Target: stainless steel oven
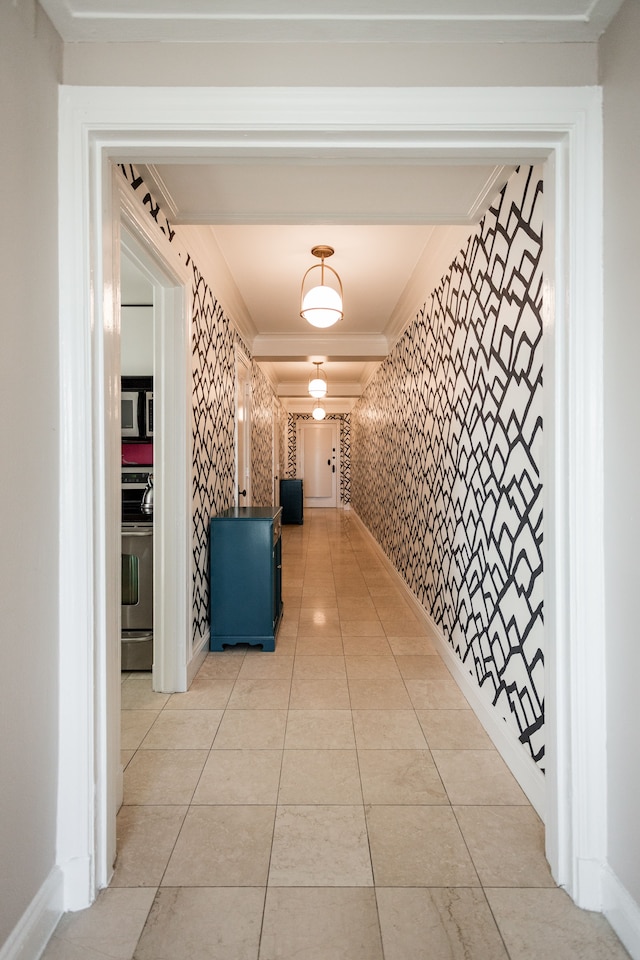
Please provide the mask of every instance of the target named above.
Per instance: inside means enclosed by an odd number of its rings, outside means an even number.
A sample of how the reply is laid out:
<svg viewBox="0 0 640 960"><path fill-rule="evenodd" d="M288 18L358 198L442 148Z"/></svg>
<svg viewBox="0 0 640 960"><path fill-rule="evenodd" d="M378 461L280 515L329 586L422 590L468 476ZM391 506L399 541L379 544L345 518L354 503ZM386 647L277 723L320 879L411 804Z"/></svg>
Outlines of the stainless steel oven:
<svg viewBox="0 0 640 960"><path fill-rule="evenodd" d="M149 478L153 476L153 466L128 465L122 468L121 482L122 500L122 523L152 524L152 514L146 513L142 508L143 497L149 482Z"/></svg>
<svg viewBox="0 0 640 960"><path fill-rule="evenodd" d="M122 628L122 670L150 670L153 662L153 526L149 523L145 524L126 523L122 524L122 606L121 610Z"/></svg>
<svg viewBox="0 0 640 960"><path fill-rule="evenodd" d="M152 516L143 512L141 508L142 500L153 467L127 466L122 470L122 547L121 552L122 574L122 605L121 609L122 647L122 670L151 670L153 661L153 525Z"/></svg>

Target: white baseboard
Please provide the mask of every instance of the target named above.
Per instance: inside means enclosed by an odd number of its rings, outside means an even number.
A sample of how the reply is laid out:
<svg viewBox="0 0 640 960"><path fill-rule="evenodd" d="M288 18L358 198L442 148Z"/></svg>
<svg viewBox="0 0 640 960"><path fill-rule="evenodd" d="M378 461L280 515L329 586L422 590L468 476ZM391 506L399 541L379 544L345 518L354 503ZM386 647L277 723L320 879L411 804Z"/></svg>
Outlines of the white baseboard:
<svg viewBox="0 0 640 960"><path fill-rule="evenodd" d="M604 882L604 868L603 861L593 858L577 858L575 862L574 877L570 892L572 899L582 909L598 912L603 912Z"/></svg>
<svg viewBox="0 0 640 960"><path fill-rule="evenodd" d="M61 868L63 872L64 894L63 911L77 911L90 906L95 897L94 880L92 868L92 859L88 856L71 858Z"/></svg>
<svg viewBox="0 0 640 960"><path fill-rule="evenodd" d="M197 647L193 652L192 657L187 666L187 688L189 688L193 680L205 659L209 650L210 630L207 630L199 642Z"/></svg>
<svg viewBox="0 0 640 960"><path fill-rule="evenodd" d="M371 542L388 571L394 578L418 617L434 636L437 647L455 681L497 749L539 816L544 820L545 806L545 788L544 775L527 754L508 726L471 677L434 622L358 515L357 511L352 508L351 513Z"/></svg>
<svg viewBox="0 0 640 960"><path fill-rule="evenodd" d="M633 960L640 960L640 907L610 868L606 866L603 872L603 912L611 926L629 953Z"/></svg>
<svg viewBox="0 0 640 960"><path fill-rule="evenodd" d="M63 913L64 886L63 875L58 867L54 867L7 940L0 949L0 960L37 960L41 955Z"/></svg>
<svg viewBox="0 0 640 960"><path fill-rule="evenodd" d="M491 703L486 700L483 692L464 669L461 662L439 631L435 630L440 652L454 678L491 740L541 819L545 821L546 792L544 775L525 751L522 745L513 735L510 729Z"/></svg>

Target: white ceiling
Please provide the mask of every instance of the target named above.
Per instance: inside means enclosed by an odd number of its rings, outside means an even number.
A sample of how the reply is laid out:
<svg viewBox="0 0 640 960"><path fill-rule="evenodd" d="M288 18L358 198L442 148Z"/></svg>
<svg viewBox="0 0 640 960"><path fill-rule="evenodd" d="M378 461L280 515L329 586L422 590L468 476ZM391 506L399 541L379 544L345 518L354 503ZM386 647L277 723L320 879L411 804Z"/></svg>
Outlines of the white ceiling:
<svg viewBox="0 0 640 960"><path fill-rule="evenodd" d="M371 163L308 159L289 162L275 157L236 162L199 163L186 157L184 162L143 167L146 180L172 223L210 228L234 281L238 325L260 363L289 408L301 409L313 358L323 359L335 408L348 408L415 311L411 285L417 264L424 268L425 250L437 225L460 225L467 235L497 194L513 168L472 164L441 165L402 161ZM323 0L167 0L39 0L65 41L322 42L440 41L585 42L597 40L619 8L623 0ZM344 287L345 317L322 341L299 316L300 282L305 271L314 261L309 251L315 244L330 244L336 251L330 263L340 275ZM132 279L123 276L123 292Z"/></svg>
<svg viewBox="0 0 640 960"><path fill-rule="evenodd" d="M323 0L322 4L316 0L39 0L65 41L119 41L312 42L557 41L588 41L597 39L621 4L621 0Z"/></svg>

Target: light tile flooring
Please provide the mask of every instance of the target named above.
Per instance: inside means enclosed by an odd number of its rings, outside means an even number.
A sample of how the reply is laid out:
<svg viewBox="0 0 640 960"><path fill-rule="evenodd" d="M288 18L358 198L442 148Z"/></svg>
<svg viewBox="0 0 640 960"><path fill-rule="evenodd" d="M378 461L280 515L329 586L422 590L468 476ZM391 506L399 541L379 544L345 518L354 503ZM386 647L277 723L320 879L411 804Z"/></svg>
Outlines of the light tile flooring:
<svg viewBox="0 0 640 960"><path fill-rule="evenodd" d="M241 647L209 655L187 694L153 694L148 675L125 675L122 685L122 740L125 768L124 804L118 816L118 857L113 882L90 909L63 917L44 955L47 960L448 960L617 960L628 956L602 916L581 912L553 882L543 852L543 826L457 688L432 642L348 511L307 510L304 525L283 528L284 617L275 654Z"/></svg>

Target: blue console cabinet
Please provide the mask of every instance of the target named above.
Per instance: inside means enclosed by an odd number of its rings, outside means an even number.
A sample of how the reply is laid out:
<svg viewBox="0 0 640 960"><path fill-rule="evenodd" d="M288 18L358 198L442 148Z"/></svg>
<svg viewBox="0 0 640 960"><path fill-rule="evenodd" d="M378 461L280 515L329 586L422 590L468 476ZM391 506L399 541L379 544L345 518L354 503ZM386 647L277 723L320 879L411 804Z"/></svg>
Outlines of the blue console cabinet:
<svg viewBox="0 0 640 960"><path fill-rule="evenodd" d="M280 507L236 507L224 511L210 520L210 616L211 622L210 651L221 651L225 646L243 643L262 645L263 651L274 651L276 637L283 611L281 595L281 521L282 511Z"/></svg>
<svg viewBox="0 0 640 960"><path fill-rule="evenodd" d="M282 508L282 520L283 524L303 524L303 479L280 479L280 501Z"/></svg>

